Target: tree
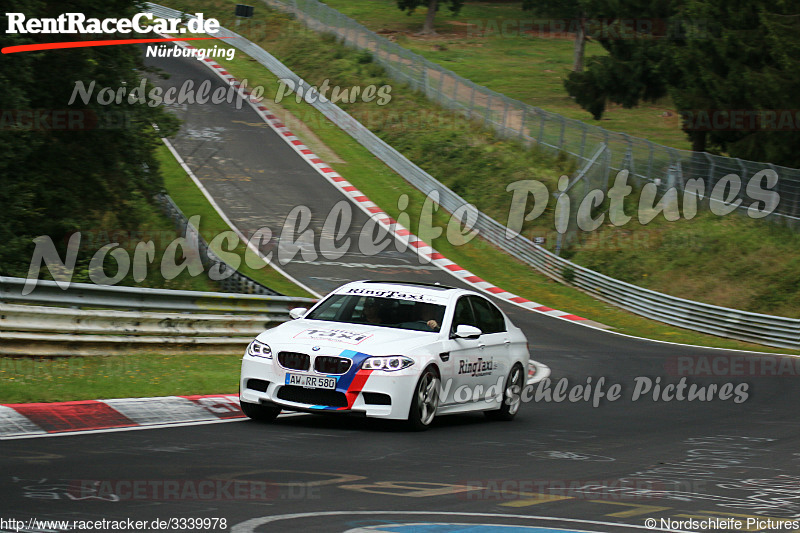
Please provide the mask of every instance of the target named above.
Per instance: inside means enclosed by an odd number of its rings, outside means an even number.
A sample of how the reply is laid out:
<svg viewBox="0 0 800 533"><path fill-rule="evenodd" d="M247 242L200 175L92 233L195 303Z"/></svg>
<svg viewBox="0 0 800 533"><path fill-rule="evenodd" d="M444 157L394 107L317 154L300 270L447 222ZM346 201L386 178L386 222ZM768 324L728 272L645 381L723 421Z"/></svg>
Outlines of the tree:
<svg viewBox="0 0 800 533"><path fill-rule="evenodd" d="M631 10L667 21L667 34L637 34L631 39L597 38L609 55L591 58L584 73L571 73L565 82L566 89L596 120L600 118L608 101L628 107L669 95L683 117L705 117L705 121L685 120L682 126L695 151L726 153L735 157L800 168L800 154L796 149L797 114L791 114L792 123L783 126L763 120L765 116L798 108L800 89L800 3L790 0L671 0L656 4L643 5L637 0L622 0L612 4L609 9L622 21ZM732 116L746 114L746 119L735 125Z"/></svg>
<svg viewBox="0 0 800 533"><path fill-rule="evenodd" d="M25 275L33 247L32 238L48 234L63 250L69 233L87 228L111 212L122 227L135 228L139 222L138 213L125 207L143 197L148 199L163 186L154 153L161 140L151 125L156 122L165 134L175 130L177 122L160 107L124 102L101 106L96 97L99 88L137 87L141 77L141 51L137 46L124 45L6 54L0 61L0 105L2 125L0 132L0 223L0 275ZM89 18L131 17L139 11L135 0L9 0L4 12L23 12L29 17L53 17L61 13L82 12ZM53 34L0 34L3 46L54 41ZM72 111L79 119L72 128L59 127L51 118L32 123L19 118L26 115L41 116ZM77 81L97 84L93 97L86 105L80 100L68 104ZM94 40L102 37L90 35L71 37ZM0 26L8 27L8 19L0 18Z"/></svg>
<svg viewBox="0 0 800 533"><path fill-rule="evenodd" d="M425 21L423 27L419 33L421 35L436 35L434 24L436 13L438 10L440 3L445 3L453 14L457 14L463 5L463 0L431 0L397 0L398 8L402 11L406 11L409 16L416 10L416 8L427 3L427 12Z"/></svg>
<svg viewBox="0 0 800 533"><path fill-rule="evenodd" d="M573 61L573 71L582 73L584 66L584 61L586 37L586 8L587 0L523 0L522 6L524 10L530 10L538 16L569 20L567 27L575 33Z"/></svg>
<svg viewBox="0 0 800 533"><path fill-rule="evenodd" d="M587 35L606 49L608 55L591 57L585 71L574 70L565 81L565 87L581 106L590 111L595 119L600 119L609 100L630 108L642 100L654 100L666 96L667 88L662 72L663 54L660 32L664 25L657 21L666 21L670 13L670 0L652 2L645 0L572 0L578 2L586 17L584 25Z"/></svg>
<svg viewBox="0 0 800 533"><path fill-rule="evenodd" d="M583 72L571 72L565 80L564 85L570 95L575 98L576 102L592 114L595 120L599 120L604 112L608 101L619 104L626 108L634 107L640 101L654 101L667 95L667 86L664 69L665 60L661 46L657 41L635 42L631 40L605 39L601 43L610 53L604 56L594 56L588 62L587 69ZM605 28L610 33L615 33L620 22L614 22Z"/></svg>
<svg viewBox="0 0 800 533"><path fill-rule="evenodd" d="M721 126L710 123L684 122L684 129L692 141L694 150L724 152L736 157L796 167L800 167L800 157L797 152L796 127L781 132L780 124L773 126L761 120L759 111L780 113L797 108L800 88L800 4L792 1L752 0L686 0L674 17L678 20L714 21L712 28L688 26L685 40L670 43L668 53L673 72L669 82L669 92L677 108L686 116L704 112ZM749 115L756 120L750 121L745 118L740 125L726 124L735 113Z"/></svg>

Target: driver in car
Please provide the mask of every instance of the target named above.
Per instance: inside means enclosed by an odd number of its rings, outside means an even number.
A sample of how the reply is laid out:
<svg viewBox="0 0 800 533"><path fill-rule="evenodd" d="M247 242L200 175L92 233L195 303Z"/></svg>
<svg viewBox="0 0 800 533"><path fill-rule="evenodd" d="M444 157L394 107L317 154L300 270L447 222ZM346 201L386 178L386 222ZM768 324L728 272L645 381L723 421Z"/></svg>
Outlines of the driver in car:
<svg viewBox="0 0 800 533"><path fill-rule="evenodd" d="M420 311L420 320L426 323L429 328L434 331L438 332L440 328L439 317L435 307L427 304L422 304Z"/></svg>

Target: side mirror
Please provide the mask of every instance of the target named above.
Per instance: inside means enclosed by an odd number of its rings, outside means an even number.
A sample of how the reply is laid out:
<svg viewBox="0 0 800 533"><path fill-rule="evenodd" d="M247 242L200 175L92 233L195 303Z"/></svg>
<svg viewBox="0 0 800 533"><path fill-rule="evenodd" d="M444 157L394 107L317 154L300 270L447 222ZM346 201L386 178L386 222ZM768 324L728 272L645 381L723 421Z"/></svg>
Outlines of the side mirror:
<svg viewBox="0 0 800 533"><path fill-rule="evenodd" d="M478 328L474 326L466 325L462 324L457 326L454 337L458 338L473 339L477 339L482 335L482 331Z"/></svg>
<svg viewBox="0 0 800 533"><path fill-rule="evenodd" d="M294 308L289 311L289 314L292 319L297 319L301 318L305 315L308 310L307 308L302 308L298 307L300 308Z"/></svg>

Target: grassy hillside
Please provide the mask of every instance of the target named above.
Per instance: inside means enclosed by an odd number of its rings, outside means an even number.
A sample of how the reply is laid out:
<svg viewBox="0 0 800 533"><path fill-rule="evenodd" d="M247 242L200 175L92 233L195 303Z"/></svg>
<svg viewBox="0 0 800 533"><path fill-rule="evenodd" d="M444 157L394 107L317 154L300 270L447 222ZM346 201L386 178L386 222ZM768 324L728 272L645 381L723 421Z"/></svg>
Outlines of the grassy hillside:
<svg viewBox="0 0 800 533"><path fill-rule="evenodd" d="M396 0L325 0L326 4L384 36L467 79L518 100L564 116L676 148L690 149L690 144L681 129L679 117L669 98L627 109L611 103L600 122L593 120L591 115L574 102L564 89L563 82L573 65L573 35L557 31L561 25L570 22L537 16L522 9L520 2L467 2L457 16L443 8L437 13L436 36L415 35L422 26L426 10L421 9L410 15L398 10ZM585 58L606 53L598 43L587 41Z"/></svg>

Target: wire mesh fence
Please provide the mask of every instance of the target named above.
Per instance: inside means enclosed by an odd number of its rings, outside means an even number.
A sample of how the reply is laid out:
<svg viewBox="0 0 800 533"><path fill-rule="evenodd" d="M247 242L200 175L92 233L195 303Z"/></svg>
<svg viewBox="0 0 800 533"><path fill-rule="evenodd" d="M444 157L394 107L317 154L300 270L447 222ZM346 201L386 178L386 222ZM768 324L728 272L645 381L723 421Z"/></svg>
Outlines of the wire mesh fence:
<svg viewBox="0 0 800 533"><path fill-rule="evenodd" d="M703 180L699 194L708 199L718 185L724 191L727 186L723 179L733 173L746 183L764 169L774 170L779 178L771 190L779 193L779 202L768 218L784 220L794 227L800 227L800 170L763 163L668 147L622 133L614 132L537 108L478 85L373 32L350 18L316 0L263 0L266 4L278 10L290 13L311 30L333 34L347 46L371 52L375 61L384 67L392 78L422 92L430 99L449 109L455 110L494 129L501 137L516 139L530 147L534 146L557 153L563 152L575 158L579 167L587 165L600 144L606 145L607 155L602 161L607 179L622 170L629 170L632 183L641 187L647 183L655 183L663 190L672 186L682 193L687 180ZM729 198L730 203L741 200L738 210L746 210L754 203L744 187Z"/></svg>

